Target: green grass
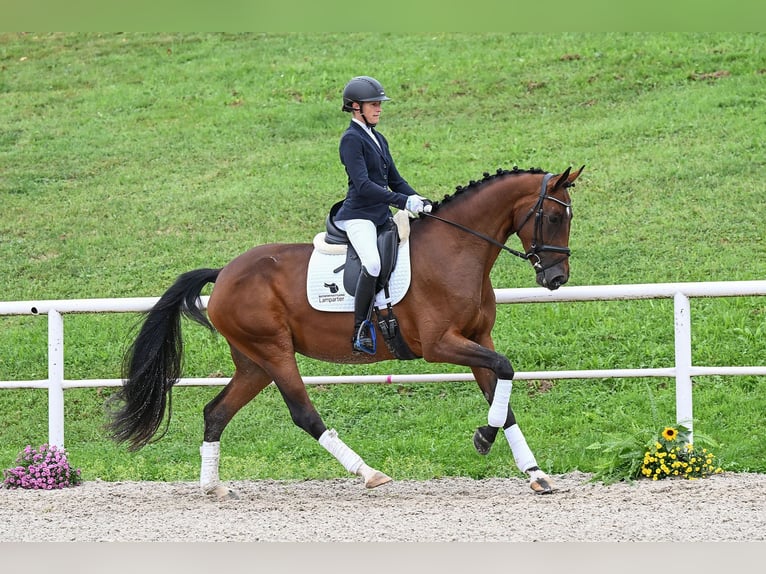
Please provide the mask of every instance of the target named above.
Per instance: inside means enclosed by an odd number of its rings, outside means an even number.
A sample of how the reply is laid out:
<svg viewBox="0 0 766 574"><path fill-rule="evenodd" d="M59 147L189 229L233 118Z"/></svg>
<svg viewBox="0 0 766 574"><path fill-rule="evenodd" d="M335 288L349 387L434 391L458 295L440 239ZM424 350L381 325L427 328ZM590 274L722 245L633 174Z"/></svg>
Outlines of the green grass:
<svg viewBox="0 0 766 574"><path fill-rule="evenodd" d="M380 129L390 140L400 170L420 193L435 199L497 167L541 167L552 172L587 164L574 193L571 285L762 279L766 274L763 187L766 159L764 34L30 34L0 34L0 267L4 301L160 295L180 273L197 267L220 266L253 245L275 241L306 242L321 228L328 207L343 196L345 177L337 155L337 141L349 118L339 111L342 86L353 75L374 74L394 100L386 104ZM473 429L486 421L486 407L473 382L429 385L338 385L308 389L324 419L370 463L398 478L509 476L518 473L502 440L486 458L477 456L470 442ZM671 366L673 361L672 300L499 306L495 342L519 371ZM555 381L516 381L513 406L542 467L550 472L593 471L600 455L584 447L631 425L648 426L674 421L674 382L668 378ZM219 389L183 387L174 392L175 413L167 437L133 455L109 442L103 430L103 404L113 389L66 390L66 446L86 479L195 480L202 427L201 408ZM291 421L278 393L270 387L234 419L223 436L223 478L302 478L344 476L343 469ZM766 472L766 456L760 436L766 410L766 388L761 377L698 377L694 386L695 429L717 440L720 459L729 470ZM692 300L694 363L700 365L758 365L766 354L763 297ZM137 315L66 316L66 378L118 378L121 357ZM47 379L45 317L3 317L0 333L0 380ZM46 396L43 390L1 390L0 467L8 467L21 447L47 440ZM224 340L186 324L186 376L229 375L232 369ZM458 368L415 361L353 368L300 359L304 375L405 372L454 372ZM532 287L530 267L503 255L491 274L496 287ZM370 61L370 46L385 47L385 57Z"/></svg>

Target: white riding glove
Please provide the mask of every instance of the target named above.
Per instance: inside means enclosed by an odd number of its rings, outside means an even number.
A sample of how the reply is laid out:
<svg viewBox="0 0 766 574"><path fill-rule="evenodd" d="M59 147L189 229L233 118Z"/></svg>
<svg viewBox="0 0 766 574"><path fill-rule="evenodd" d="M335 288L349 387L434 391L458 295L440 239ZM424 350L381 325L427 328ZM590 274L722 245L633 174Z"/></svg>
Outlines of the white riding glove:
<svg viewBox="0 0 766 574"><path fill-rule="evenodd" d="M414 193L413 195L408 196L406 203L405 208L408 211L411 218L415 218L421 212L431 212L431 206L427 199Z"/></svg>

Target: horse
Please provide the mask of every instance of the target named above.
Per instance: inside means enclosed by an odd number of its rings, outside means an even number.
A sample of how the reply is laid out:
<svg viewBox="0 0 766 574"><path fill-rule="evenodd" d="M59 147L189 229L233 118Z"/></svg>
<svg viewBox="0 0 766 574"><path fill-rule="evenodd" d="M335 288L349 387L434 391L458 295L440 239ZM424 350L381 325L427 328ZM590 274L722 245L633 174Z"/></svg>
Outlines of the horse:
<svg viewBox="0 0 766 574"><path fill-rule="evenodd" d="M114 402L106 427L113 440L134 451L161 438L168 430L172 387L181 378L183 347L180 318L184 316L226 338L235 370L229 383L203 408L204 428L201 452L200 488L204 494L222 498L237 498L237 494L219 480L220 439L225 428L240 409L273 381L287 406L292 422L319 442L351 474L361 477L366 488L374 488L392 481L388 475L370 466L324 422L308 395L296 362L296 353L326 362L360 364L397 359L421 358L430 363L446 363L469 367L488 405L487 424L477 428L472 439L479 454L488 454L499 430L503 429L518 469L527 475L532 492L545 495L555 491L550 477L541 470L517 422L510 401L514 371L510 359L495 350L491 333L496 319L496 301L489 273L502 250L530 262L538 285L554 291L569 279L569 238L572 215L570 189L585 167L553 174L538 168L496 170L431 204L431 210L412 218L408 237L412 275L406 294L393 308L402 346L379 346L373 355L352 350L351 337L353 312L330 313L314 309L307 300L307 266L314 248L311 243L275 243L256 246L236 257L222 268L201 268L181 274L144 317L137 336L123 356L123 384L110 400ZM516 251L504 245L514 233L520 240L525 251ZM213 282L205 316L201 301L201 290Z"/></svg>

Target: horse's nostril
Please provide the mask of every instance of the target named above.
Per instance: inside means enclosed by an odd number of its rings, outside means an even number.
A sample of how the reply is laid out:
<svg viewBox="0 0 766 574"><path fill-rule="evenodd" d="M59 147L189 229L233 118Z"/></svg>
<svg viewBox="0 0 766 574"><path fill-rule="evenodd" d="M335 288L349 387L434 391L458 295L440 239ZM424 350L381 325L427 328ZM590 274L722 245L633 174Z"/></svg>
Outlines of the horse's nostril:
<svg viewBox="0 0 766 574"><path fill-rule="evenodd" d="M551 290L555 290L565 283L566 283L567 279L563 276L557 276L551 280L548 284L547 287Z"/></svg>

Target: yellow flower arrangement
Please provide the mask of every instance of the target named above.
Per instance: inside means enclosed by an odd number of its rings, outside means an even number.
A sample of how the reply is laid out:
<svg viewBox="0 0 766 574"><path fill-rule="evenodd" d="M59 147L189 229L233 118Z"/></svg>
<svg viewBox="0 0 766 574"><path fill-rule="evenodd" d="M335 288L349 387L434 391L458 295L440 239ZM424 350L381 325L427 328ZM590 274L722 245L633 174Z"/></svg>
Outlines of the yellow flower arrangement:
<svg viewBox="0 0 766 574"><path fill-rule="evenodd" d="M608 483L624 480L644 479L657 480L668 478L683 478L692 480L723 472L715 457L703 444L716 446L713 441L697 433L699 447L691 443L691 431L682 424L666 426L659 432L635 429L633 433L609 437L607 441L593 444L586 448L601 450L607 457L597 468L593 480Z"/></svg>
<svg viewBox="0 0 766 574"><path fill-rule="evenodd" d="M714 455L705 448L697 449L688 440L691 432L681 424L676 427L670 426L664 428L657 440L645 451L640 471L640 476L654 480L670 477L677 477L689 479L702 478L723 472L721 467L716 465Z"/></svg>

